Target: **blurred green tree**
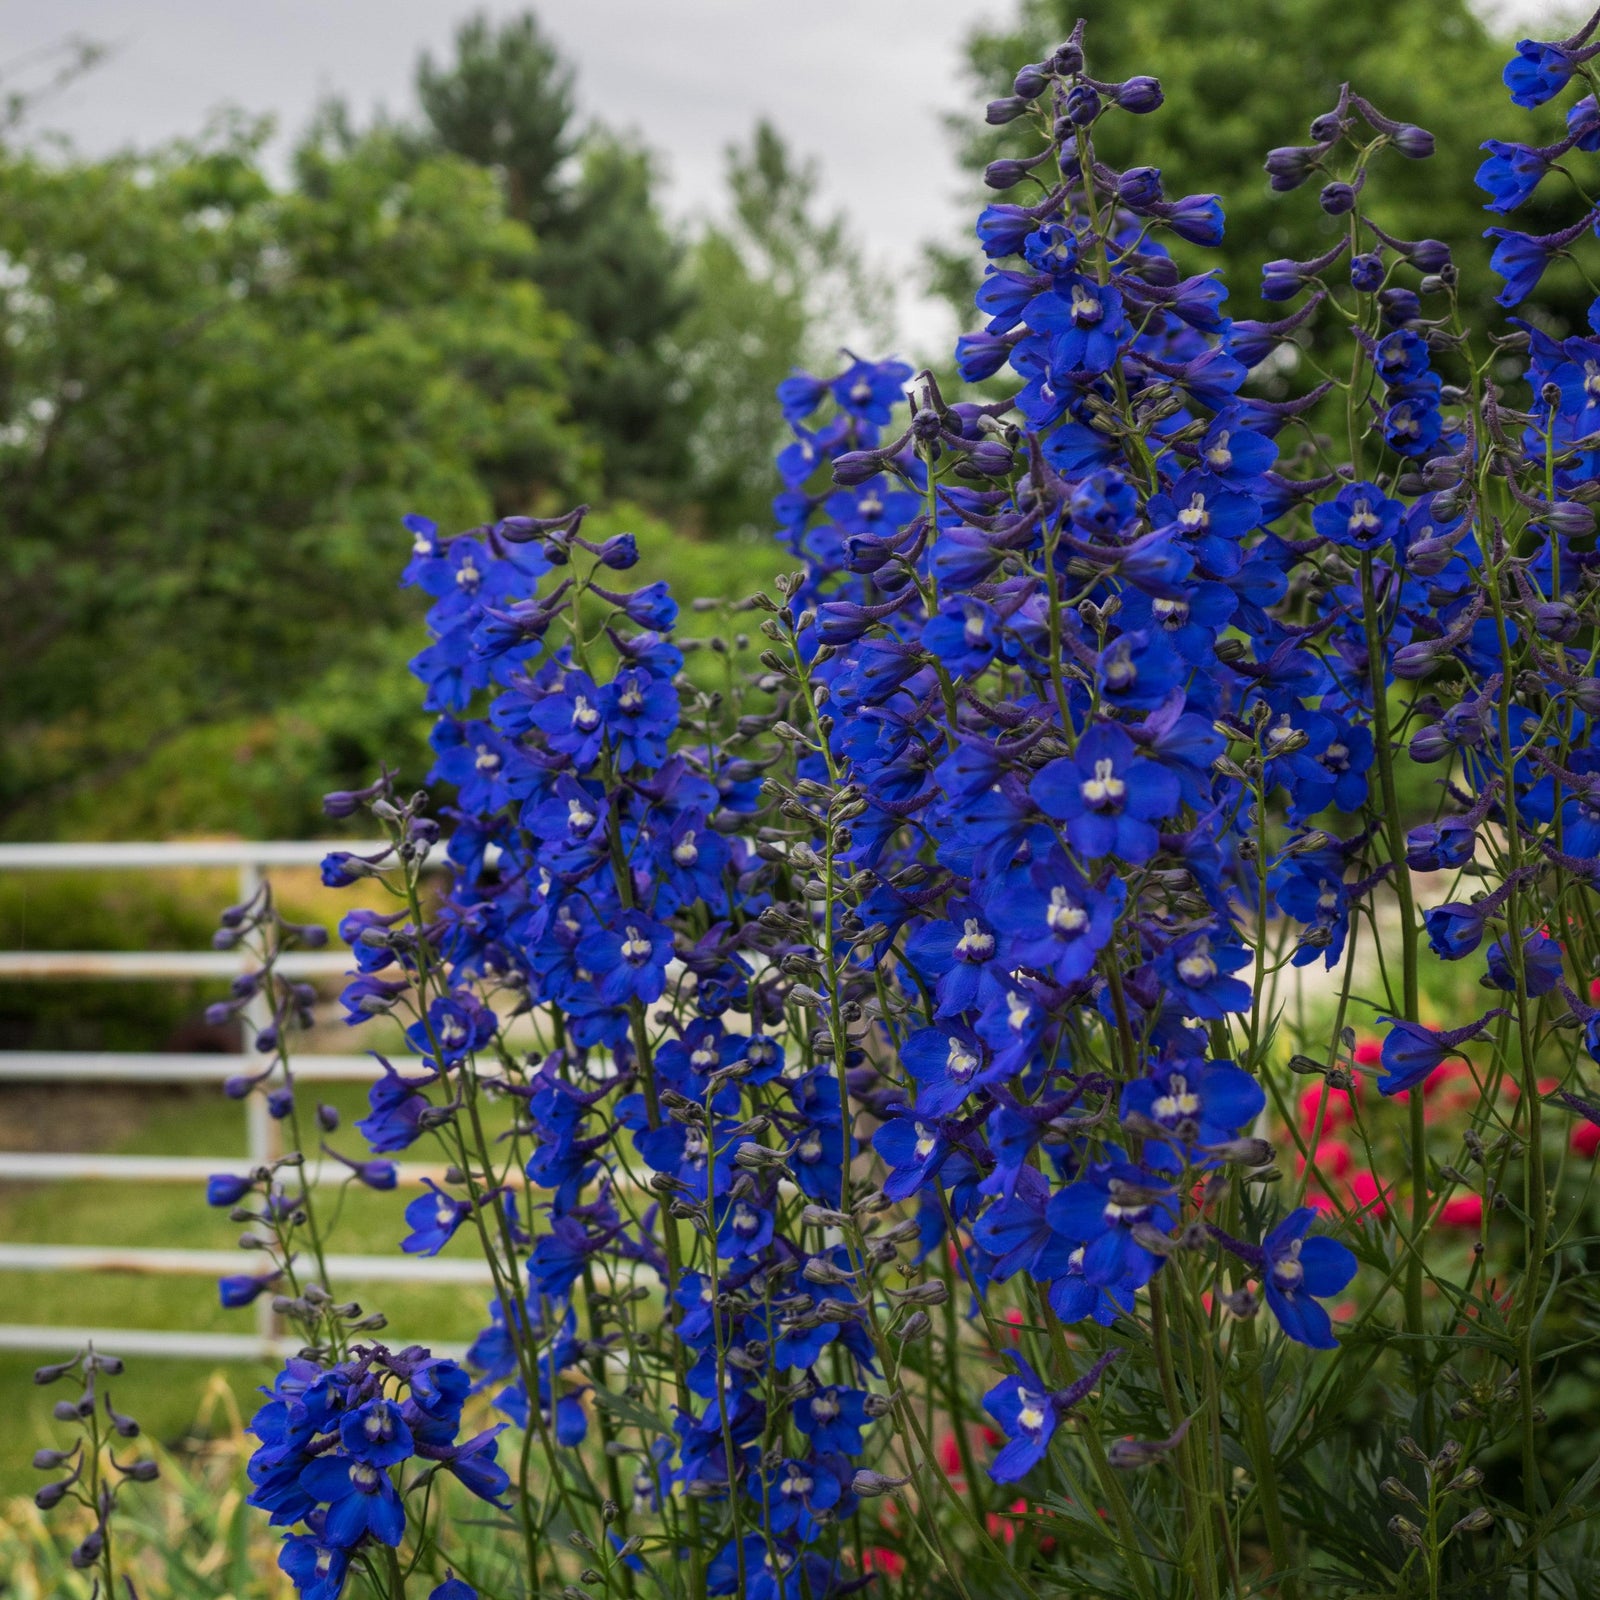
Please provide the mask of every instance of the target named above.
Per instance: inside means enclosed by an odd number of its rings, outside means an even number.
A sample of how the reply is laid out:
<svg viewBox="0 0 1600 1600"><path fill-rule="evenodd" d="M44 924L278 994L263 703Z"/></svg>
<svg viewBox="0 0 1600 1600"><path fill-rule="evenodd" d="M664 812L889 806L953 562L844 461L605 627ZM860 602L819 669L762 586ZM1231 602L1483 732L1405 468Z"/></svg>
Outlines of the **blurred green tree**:
<svg viewBox="0 0 1600 1600"><path fill-rule="evenodd" d="M275 192L258 163L265 127L234 119L202 142L93 162L0 150L0 578L9 622L0 635L0 828L37 834L73 811L79 827L95 827L88 802L187 730L261 716L360 660L398 664L385 632L416 609L394 589L399 516L420 506L457 526L573 493L594 462L564 398L568 322L550 309L525 270L534 246L525 228L508 220L491 178L444 152L419 160L386 130L339 138L325 126L297 152L293 185ZM352 722L325 730L323 768L365 770L389 729L360 731L385 697L342 696Z"/></svg>
<svg viewBox="0 0 1600 1600"><path fill-rule="evenodd" d="M1231 291L1229 310L1236 316L1282 315L1259 302L1260 263L1274 257L1309 258L1332 244L1345 224L1317 207L1314 184L1290 196L1271 193L1261 164L1269 147L1306 143L1309 117L1332 106L1346 81L1389 115L1424 126L1437 136L1436 155L1421 162L1386 156L1367 188L1374 219L1400 237L1444 239L1463 270L1464 315L1480 327L1499 322L1482 229L1493 221L1472 181L1486 136L1538 142L1555 138L1560 115L1549 109L1534 119L1510 106L1499 75L1510 50L1466 0L1405 4L1377 0L1020 0L1009 24L977 28L967 46L969 76L983 100L1005 94L1019 65L1043 57L1084 17L1090 68L1103 80L1147 72L1160 78L1167 102L1153 117L1110 116L1096 131L1097 153L1112 165L1158 165L1169 195L1218 192L1227 206L1227 235L1221 250L1195 253L1195 266L1221 266ZM974 252L966 248L934 252L936 283L970 320ZM969 113L955 127L964 164L977 169L1009 145L1006 130L971 130ZM1517 221L1526 231L1542 232L1571 208L1554 183ZM1575 280L1556 308L1557 319L1581 326L1589 295Z"/></svg>
<svg viewBox="0 0 1600 1600"><path fill-rule="evenodd" d="M871 355L886 352L892 323L889 286L868 268L842 214L818 216L819 171L813 162L797 160L775 128L763 119L746 147L730 147L726 154L729 216L702 229L689 254L686 274L695 291L690 311L675 335L675 362L689 387L695 423L690 491L704 524L714 532L767 530L774 484L770 459L784 432L772 392L796 365L832 363L839 343L857 339Z"/></svg>
<svg viewBox="0 0 1600 1600"><path fill-rule="evenodd" d="M509 214L532 227L538 247L527 268L551 304L569 315L579 333L565 356L573 414L601 446L609 489L645 498L713 534L765 523L776 416L771 390L796 362L826 355L827 342L842 337L888 338L888 293L865 269L841 217L817 216L817 169L796 159L770 123L759 123L747 148L728 150L729 215L685 235L663 216L660 163L644 145L599 123L579 128L574 73L530 12L496 23L480 13L458 28L451 61L420 60L415 81L426 123L420 143L451 151L498 174Z"/></svg>
<svg viewBox="0 0 1600 1600"><path fill-rule="evenodd" d="M601 445L608 489L669 499L683 491L693 419L671 356L671 341L693 302L683 270L684 245L660 210L658 165L648 150L602 126L578 127L573 72L530 12L496 23L480 13L458 27L453 60L441 63L424 54L416 71L417 93L427 125L424 140L498 174L508 214L532 228L536 244L524 267L552 305L570 316L579 335L564 352L574 415Z"/></svg>

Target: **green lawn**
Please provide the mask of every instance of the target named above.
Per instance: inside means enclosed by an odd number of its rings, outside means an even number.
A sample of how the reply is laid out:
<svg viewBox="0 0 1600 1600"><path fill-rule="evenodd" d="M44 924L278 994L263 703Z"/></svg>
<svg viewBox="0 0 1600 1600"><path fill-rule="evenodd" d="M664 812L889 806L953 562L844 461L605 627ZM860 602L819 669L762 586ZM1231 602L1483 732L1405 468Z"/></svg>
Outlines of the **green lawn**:
<svg viewBox="0 0 1600 1600"><path fill-rule="evenodd" d="M0 1191L0 1237L10 1242L229 1249L240 1232L191 1185L82 1182L41 1185L10 1184ZM110 1274L0 1273L0 1321L247 1333L254 1328L253 1311L224 1311L211 1278ZM149 1095L111 1148L123 1154L229 1156L244 1150L243 1109L212 1089ZM386 1339L394 1343L464 1341L485 1322L486 1289L341 1282L336 1290L390 1316ZM173 1442L186 1432L213 1364L146 1357L135 1359L115 1389L118 1408L137 1416L155 1438ZM35 1389L29 1375L44 1355L0 1354L0 1407L18 1430L5 1429L18 1447L0 1453L0 1499L36 1486L25 1454L53 1437L50 1406L63 1391ZM414 1190L378 1194L353 1186L347 1192L334 1248L345 1254L392 1254L406 1230L401 1213ZM335 1141L353 1154L362 1147L347 1125L365 1109L361 1085L306 1086L301 1092L338 1106L345 1124ZM227 1375L248 1416L252 1387L271 1375L264 1365L233 1366ZM54 1149L73 1145L70 1105L74 1097L96 1091L82 1087L62 1092L62 1119L50 1131ZM240 1252L240 1271L253 1269L262 1258ZM451 1249L470 1250L466 1239ZM418 1159L435 1159L419 1148Z"/></svg>

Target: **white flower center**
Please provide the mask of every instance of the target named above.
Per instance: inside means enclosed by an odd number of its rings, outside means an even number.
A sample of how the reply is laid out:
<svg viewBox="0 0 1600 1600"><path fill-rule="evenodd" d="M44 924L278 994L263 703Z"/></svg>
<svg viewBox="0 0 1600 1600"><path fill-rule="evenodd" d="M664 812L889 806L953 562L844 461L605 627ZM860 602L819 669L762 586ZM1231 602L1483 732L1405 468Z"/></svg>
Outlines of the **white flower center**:
<svg viewBox="0 0 1600 1600"><path fill-rule="evenodd" d="M1095 761L1093 776L1080 782L1080 791L1085 801L1094 809L1108 809L1118 804L1125 797L1126 787L1125 781L1115 776L1113 761L1107 757Z"/></svg>
<svg viewBox="0 0 1600 1600"><path fill-rule="evenodd" d="M964 1081L976 1071L979 1065L979 1059L959 1037L951 1036L948 1041L948 1050L946 1064L946 1070L951 1077L959 1081Z"/></svg>
<svg viewBox="0 0 1600 1600"><path fill-rule="evenodd" d="M1065 886L1057 885L1051 888L1049 905L1046 911L1047 927L1058 933L1078 933L1088 926L1089 918L1087 912L1072 901Z"/></svg>
<svg viewBox="0 0 1600 1600"><path fill-rule="evenodd" d="M1211 958L1208 939L1200 939L1192 951L1176 963L1177 973L1184 982L1192 986L1204 984L1217 975L1218 969L1215 961Z"/></svg>
<svg viewBox="0 0 1600 1600"><path fill-rule="evenodd" d="M1153 1110L1157 1119L1174 1119L1194 1116L1199 1112L1201 1105L1200 1097L1191 1091L1183 1074L1172 1074L1168 1080L1168 1091L1154 1101Z"/></svg>

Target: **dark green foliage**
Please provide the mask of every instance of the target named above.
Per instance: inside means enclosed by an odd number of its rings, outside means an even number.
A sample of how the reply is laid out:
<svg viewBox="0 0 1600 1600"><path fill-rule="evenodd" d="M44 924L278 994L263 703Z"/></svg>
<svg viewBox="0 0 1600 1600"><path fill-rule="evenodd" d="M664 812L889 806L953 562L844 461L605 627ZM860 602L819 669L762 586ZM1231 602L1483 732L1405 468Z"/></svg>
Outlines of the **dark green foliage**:
<svg viewBox="0 0 1600 1600"><path fill-rule="evenodd" d="M0 712L8 730L0 766L0 817L12 832L38 833L83 788L111 785L163 743L198 725L262 714L307 690L341 662L372 656L371 632L411 615L392 578L404 546L397 519L420 504L457 526L574 491L587 457L563 398L564 327L522 270L533 249L526 231L507 221L489 177L448 154L416 160L394 136L320 137L300 150L293 188L275 193L257 165L261 130L239 125L209 143L98 162L53 163L22 153L0 154L0 526L0 575L9 614L0 649Z"/></svg>
<svg viewBox="0 0 1600 1600"><path fill-rule="evenodd" d="M496 26L480 14L458 29L454 61L444 66L425 56L416 73L418 94L435 145L498 174L508 214L533 229L537 249L523 267L552 303L571 318L577 335L565 362L576 416L601 444L608 484L632 492L670 493L683 479L692 418L684 407L684 387L674 382L666 344L692 304L680 271L684 248L666 224L657 201L658 176L650 152L600 126L581 132L575 124L573 73L529 12Z"/></svg>

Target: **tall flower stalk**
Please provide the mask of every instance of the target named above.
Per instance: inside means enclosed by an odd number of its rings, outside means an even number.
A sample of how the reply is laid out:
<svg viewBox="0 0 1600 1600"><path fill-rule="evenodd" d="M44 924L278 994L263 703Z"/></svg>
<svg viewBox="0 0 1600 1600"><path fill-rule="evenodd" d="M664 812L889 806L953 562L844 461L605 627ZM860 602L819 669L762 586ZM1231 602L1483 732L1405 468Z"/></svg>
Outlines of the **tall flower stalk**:
<svg viewBox="0 0 1600 1600"><path fill-rule="evenodd" d="M256 1421L255 1501L289 1529L283 1563L308 1597L333 1600L352 1571L388 1600L425 1574L441 1594L706 1594L808 1600L852 1592L1139 1596L1555 1594L1594 1497L1547 1470L1544 1394L1588 1293L1580 1192L1553 1160L1556 1117L1596 1127L1600 854L1595 504L1600 498L1600 339L1525 317L1490 335L1464 328L1448 250L1386 233L1367 209L1391 161L1427 159L1434 141L1349 88L1266 168L1280 192L1317 184L1331 245L1314 260L1266 263L1261 298L1296 305L1270 321L1229 317L1227 286L1201 264L1225 228L1218 196L1167 196L1157 166L1108 167L1095 146L1103 122L1160 110L1157 80L1094 78L1081 27L988 112L1033 146L988 168L978 327L957 343L957 379L851 356L835 376L787 379L774 518L790 570L699 634L662 584L627 590L633 536L585 537L587 508L445 535L419 517L405 580L427 595L430 642L412 664L436 720L429 790L404 796L390 777L327 802L335 817L369 810L391 841L377 857L329 856L326 881L383 885L392 909L349 913L348 1018L400 1026L420 1066L376 1081L355 1178L394 1182L392 1154L432 1142L448 1172L405 1210L407 1252L479 1249L494 1293L465 1365L376 1344L293 1276L284 1305L315 1333ZM1594 95L1580 95L1560 152L1493 143L1480 180L1498 212L1521 203L1528 172L1600 147ZM1507 79L1519 104L1592 88L1593 24L1570 40L1521 46ZM1550 236L1491 229L1508 309L1582 246L1596 213ZM445 1475L508 1513L506 1548L455 1577ZM267 1172L247 1184L305 1234L325 1278L314 1212ZM1491 996L1440 1005L1461 961ZM299 1234L274 1222L274 1271L292 1275ZM1310 335L1332 331L1349 351L1323 374ZM436 888L423 866L441 838L449 864ZM461 1441L471 1407L502 1419Z"/></svg>

